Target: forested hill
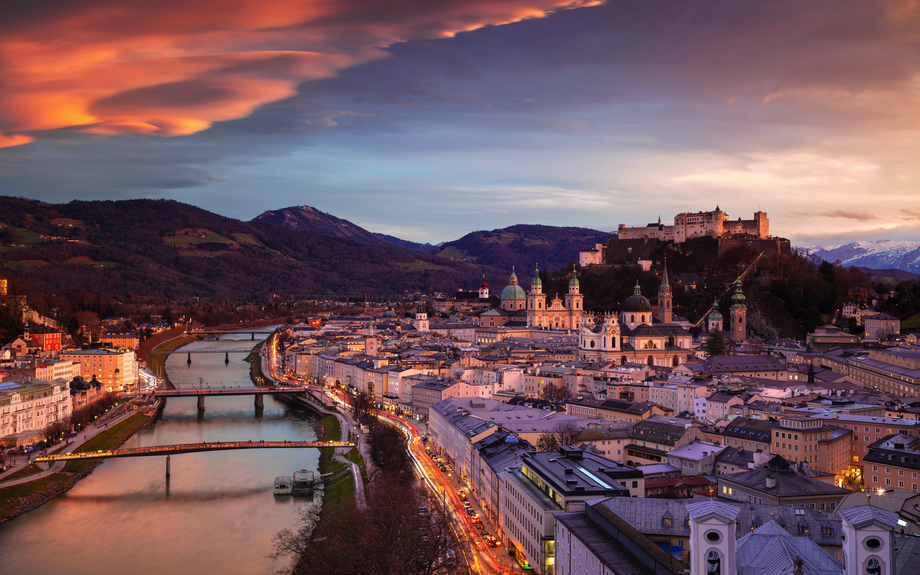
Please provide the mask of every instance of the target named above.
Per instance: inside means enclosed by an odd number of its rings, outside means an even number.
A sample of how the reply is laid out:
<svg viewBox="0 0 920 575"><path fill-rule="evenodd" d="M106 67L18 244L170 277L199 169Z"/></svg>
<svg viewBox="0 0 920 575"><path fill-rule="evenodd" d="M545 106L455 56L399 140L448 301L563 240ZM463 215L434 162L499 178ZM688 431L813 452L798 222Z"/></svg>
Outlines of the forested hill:
<svg viewBox="0 0 920 575"><path fill-rule="evenodd" d="M517 225L490 231L477 231L466 235L458 240L440 245L436 255L508 270L514 265L519 275L531 273L537 263L541 269L553 270L570 266L578 261L578 251L592 248L598 243L606 244L612 233L577 227L558 227L539 225Z"/></svg>
<svg viewBox="0 0 920 575"><path fill-rule="evenodd" d="M222 298L258 297L270 294L299 297L394 297L409 291L451 291L463 286L476 287L484 273L497 281L505 272L431 256L420 256L390 245L370 245L353 240L264 223L240 221L172 200L76 201L65 204L50 204L18 198L0 197L0 257L5 277L30 284L44 292L71 289L119 295L130 294L175 298L192 296Z"/></svg>
<svg viewBox="0 0 920 575"><path fill-rule="evenodd" d="M430 244L423 244L369 231L351 222L320 211L310 206L297 206L275 210L265 211L251 221L290 227L295 229L312 231L332 236L352 239L362 243L388 245L393 246L420 253L431 253L435 247Z"/></svg>

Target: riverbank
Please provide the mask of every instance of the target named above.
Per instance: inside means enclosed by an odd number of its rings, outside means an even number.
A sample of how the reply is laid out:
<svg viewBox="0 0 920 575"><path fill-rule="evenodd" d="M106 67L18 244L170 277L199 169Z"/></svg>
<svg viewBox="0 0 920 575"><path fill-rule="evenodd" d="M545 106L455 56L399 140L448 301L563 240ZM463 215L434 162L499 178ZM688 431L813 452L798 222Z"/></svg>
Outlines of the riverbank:
<svg viewBox="0 0 920 575"><path fill-rule="evenodd" d="M266 386L268 381L261 368L261 350L265 343L265 339L263 341L253 347L251 351L244 360L246 362L250 364L250 378L256 387Z"/></svg>
<svg viewBox="0 0 920 575"><path fill-rule="evenodd" d="M160 344L154 348L150 356L148 366L158 377L162 379L167 388L172 389L176 388L170 381L165 369L165 363L170 354L179 348L189 343L203 339L201 335L184 335L168 340Z"/></svg>
<svg viewBox="0 0 920 575"><path fill-rule="evenodd" d="M98 460L68 461L63 471L34 481L0 489L0 524L8 521L40 506L75 486L80 480L88 476L102 461ZM138 412L89 439L73 451L77 453L90 451L116 449L136 432L153 419L143 413Z"/></svg>

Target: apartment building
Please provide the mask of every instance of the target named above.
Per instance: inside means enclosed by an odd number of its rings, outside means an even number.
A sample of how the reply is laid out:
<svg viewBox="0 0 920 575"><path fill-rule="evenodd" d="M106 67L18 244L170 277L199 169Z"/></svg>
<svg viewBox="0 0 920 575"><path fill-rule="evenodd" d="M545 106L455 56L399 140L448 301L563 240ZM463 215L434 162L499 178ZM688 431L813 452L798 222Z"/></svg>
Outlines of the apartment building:
<svg viewBox="0 0 920 575"><path fill-rule="evenodd" d="M136 357L134 350L110 349L88 349L84 350L63 351L60 355L60 359L80 364L80 375L86 380L96 379L103 384L106 391L122 391L135 385L138 377Z"/></svg>
<svg viewBox="0 0 920 575"><path fill-rule="evenodd" d="M30 445L43 439L44 430L49 424L67 419L72 414L71 397L67 381L41 382L33 380L20 383L10 382L0 384L0 443L6 447Z"/></svg>

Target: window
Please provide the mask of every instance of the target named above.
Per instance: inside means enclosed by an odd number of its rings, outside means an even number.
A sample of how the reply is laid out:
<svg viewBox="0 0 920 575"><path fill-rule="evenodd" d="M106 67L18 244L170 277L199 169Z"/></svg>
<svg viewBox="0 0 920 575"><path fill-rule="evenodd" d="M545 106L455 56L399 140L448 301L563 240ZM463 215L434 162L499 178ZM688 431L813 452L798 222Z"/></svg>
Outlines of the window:
<svg viewBox="0 0 920 575"><path fill-rule="evenodd" d="M707 567L707 571L708 575L721 575L721 564L720 557L717 551L713 550L708 553ZM867 575L880 575L880 573L867 573Z"/></svg>

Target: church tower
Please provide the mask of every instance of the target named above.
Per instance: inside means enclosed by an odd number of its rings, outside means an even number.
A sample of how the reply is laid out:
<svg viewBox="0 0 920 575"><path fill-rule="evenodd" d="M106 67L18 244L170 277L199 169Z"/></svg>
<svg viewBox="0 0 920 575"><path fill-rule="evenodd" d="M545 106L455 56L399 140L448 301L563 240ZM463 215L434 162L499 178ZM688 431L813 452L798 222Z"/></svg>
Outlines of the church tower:
<svg viewBox="0 0 920 575"><path fill-rule="evenodd" d="M746 338L746 312L745 297L742 291L742 282L740 276L734 281L735 291L732 297L732 307L730 311L731 327L730 331L732 341L736 343L742 343Z"/></svg>
<svg viewBox="0 0 920 575"><path fill-rule="evenodd" d="M665 258L661 284L658 293L658 308L657 312L658 318L661 323L668 324L672 323L672 295L667 270L666 260Z"/></svg>
<svg viewBox="0 0 920 575"><path fill-rule="evenodd" d="M686 505L686 510L689 515L690 531L689 547L693 550L690 559L690 575L737 575L737 526L736 519L739 513L739 507L709 500Z"/></svg>
<svg viewBox="0 0 920 575"><path fill-rule="evenodd" d="M419 333L424 333L429 331L429 323L426 310L423 303L419 302L417 306L417 310L415 316L415 327Z"/></svg>
<svg viewBox="0 0 920 575"><path fill-rule="evenodd" d="M708 317L708 330L710 333L723 330L723 317L718 308L718 300L716 299L713 304L712 309Z"/></svg>
<svg viewBox="0 0 920 575"><path fill-rule="evenodd" d="M542 281L539 275L539 268L537 266L533 280L531 282L531 286L529 294L527 296L528 305L527 306L528 311L534 311L538 309L542 310L545 299L542 290Z"/></svg>
<svg viewBox="0 0 920 575"><path fill-rule="evenodd" d="M479 299L489 299L489 289L484 276L483 275L483 280L480 286L479 293Z"/></svg>
<svg viewBox="0 0 920 575"><path fill-rule="evenodd" d="M573 265L572 277L569 283L569 290L565 297L565 307L569 312L568 329L572 330L577 329L581 322L581 318L583 313L583 300L584 296L580 294L580 283L577 277L577 271Z"/></svg>
<svg viewBox="0 0 920 575"><path fill-rule="evenodd" d="M893 532L897 525L898 515L893 512L869 504L840 510L836 513L841 517L844 565L843 575L892 575L895 571L895 543Z"/></svg>

